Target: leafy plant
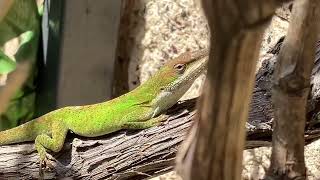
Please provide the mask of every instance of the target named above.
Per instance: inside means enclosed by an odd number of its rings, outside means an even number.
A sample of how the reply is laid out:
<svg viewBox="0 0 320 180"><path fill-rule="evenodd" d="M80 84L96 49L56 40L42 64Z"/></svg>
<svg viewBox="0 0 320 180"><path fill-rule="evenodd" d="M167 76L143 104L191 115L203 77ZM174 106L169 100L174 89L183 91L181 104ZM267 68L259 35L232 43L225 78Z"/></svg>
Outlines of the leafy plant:
<svg viewBox="0 0 320 180"><path fill-rule="evenodd" d="M2 52L0 50L0 74L4 74L9 73L16 69L16 62L11 60L9 57Z"/></svg>

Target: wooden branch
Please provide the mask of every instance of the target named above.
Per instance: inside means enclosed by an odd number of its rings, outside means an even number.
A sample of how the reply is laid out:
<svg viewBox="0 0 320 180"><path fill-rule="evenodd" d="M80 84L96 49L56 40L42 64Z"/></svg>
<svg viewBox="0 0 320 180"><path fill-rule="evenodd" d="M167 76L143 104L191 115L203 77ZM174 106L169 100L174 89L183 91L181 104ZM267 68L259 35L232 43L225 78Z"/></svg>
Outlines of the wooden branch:
<svg viewBox="0 0 320 180"><path fill-rule="evenodd" d="M320 17L320 4L318 0L296 0L293 6L293 11L288 33L278 57L278 62L275 71L275 79L272 92L275 112L273 138L272 147L271 164L267 174L267 179L306 179L306 170L304 158L304 134L307 109L306 110L307 100L310 89L310 78L313 65L316 39L318 34L318 26L316 22Z"/></svg>
<svg viewBox="0 0 320 180"><path fill-rule="evenodd" d="M195 113L194 108L195 100L191 100L177 106L171 110L172 114L167 124L141 131L122 131L107 136L96 138L83 138L76 135L72 142L69 135L68 140L65 144L61 152L50 158L50 163L53 168L50 173L46 172L44 177L49 179L54 178L72 177L74 179L126 179L130 177L140 178L149 176L149 174L159 173L167 168L172 168L178 145L183 139L188 129L191 125L191 120ZM38 178L38 165L37 161L38 157L32 143L27 144L4 146L0 147L0 179L18 178L21 179Z"/></svg>
<svg viewBox="0 0 320 180"><path fill-rule="evenodd" d="M59 178L70 177L73 179L94 179L98 178L109 179L127 179L131 178L135 179L144 178L167 171L173 168L175 156L178 148L187 133L189 128L192 124L192 119L195 115L194 110L196 99L192 99L181 103L171 109L169 113L171 117L169 123L165 125L141 131L123 131L97 138L85 138L69 134L63 150L59 154L54 154L50 159L52 166L51 172L44 173L46 178ZM252 148L262 146L269 146L271 142L271 120L273 116L271 102L271 82L276 56L263 62L261 67L256 76L256 84L255 84L247 128L247 140L246 148ZM25 179L38 178L38 157L32 142L23 144L6 146L0 146L0 179ZM309 100L309 118L314 117L319 110L320 104L318 100L320 96L320 81L315 80L318 78L312 78L313 82L313 90L312 99ZM320 133L318 121L310 121L305 137L307 142L311 142L319 138ZM314 69L313 77L319 76L320 63L320 54L319 52Z"/></svg>
<svg viewBox="0 0 320 180"><path fill-rule="evenodd" d="M191 134L186 141L177 160L178 172L185 180L193 179L206 180L214 179L225 180L237 180L241 179L243 150L245 142L245 123L248 117L249 108L254 82L255 68L263 33L266 26L270 21L275 11L277 2L273 1L231 0L227 1L221 0L203 0L203 7L209 24L211 35L211 47L209 59L207 78L203 91L203 95L199 104L199 120L191 131Z"/></svg>

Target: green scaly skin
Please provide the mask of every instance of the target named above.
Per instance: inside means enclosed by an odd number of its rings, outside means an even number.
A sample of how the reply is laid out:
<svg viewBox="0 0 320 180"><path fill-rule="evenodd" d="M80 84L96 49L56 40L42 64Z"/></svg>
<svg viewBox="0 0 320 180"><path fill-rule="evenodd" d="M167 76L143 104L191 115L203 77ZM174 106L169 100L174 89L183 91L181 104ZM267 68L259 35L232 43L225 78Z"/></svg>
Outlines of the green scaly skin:
<svg viewBox="0 0 320 180"><path fill-rule="evenodd" d="M174 105L189 88L197 77L205 70L207 63L207 50L192 52L187 52L170 61L161 68L154 76L138 87L130 92L112 100L92 105L65 107L51 112L31 121L14 128L0 132L0 145L16 143L35 140L35 145L40 157L40 161L44 163L46 156L46 149L57 152L62 148L68 131L70 130L76 134L87 137L94 137L103 135L123 129L143 129L155 126L165 119L165 115L159 115L169 108Z"/></svg>

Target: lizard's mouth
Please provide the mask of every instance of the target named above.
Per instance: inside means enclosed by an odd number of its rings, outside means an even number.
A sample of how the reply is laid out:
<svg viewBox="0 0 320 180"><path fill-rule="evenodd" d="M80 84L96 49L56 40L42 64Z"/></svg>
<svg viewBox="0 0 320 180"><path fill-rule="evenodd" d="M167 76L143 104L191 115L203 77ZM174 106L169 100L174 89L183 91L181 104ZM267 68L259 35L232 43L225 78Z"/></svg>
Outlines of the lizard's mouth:
<svg viewBox="0 0 320 180"><path fill-rule="evenodd" d="M205 50L197 51L192 53L191 60L186 64L186 68L184 72L173 82L168 85L165 89L172 92L177 91L185 91L191 86L195 79L199 77L202 73L206 71L208 60L208 51L206 48Z"/></svg>
<svg viewBox="0 0 320 180"><path fill-rule="evenodd" d="M188 64L187 67L187 68L181 78L182 79L193 81L195 79L201 74L206 71L208 61L208 57L207 55L205 56L200 56L196 59Z"/></svg>
<svg viewBox="0 0 320 180"><path fill-rule="evenodd" d="M180 89L183 91L191 86L195 79L199 77L202 73L206 71L208 60L208 56L203 56L188 63L185 72L174 82L173 83L175 84L170 85L170 89L172 90L176 89Z"/></svg>
<svg viewBox="0 0 320 180"><path fill-rule="evenodd" d="M197 51L192 53L191 59L194 59L187 64L187 68L184 74L182 75L185 76L181 78L185 79L187 75L188 76L192 78L192 77L196 78L202 73L206 70L207 65L208 61L208 57L209 51L208 49L202 49L204 50Z"/></svg>

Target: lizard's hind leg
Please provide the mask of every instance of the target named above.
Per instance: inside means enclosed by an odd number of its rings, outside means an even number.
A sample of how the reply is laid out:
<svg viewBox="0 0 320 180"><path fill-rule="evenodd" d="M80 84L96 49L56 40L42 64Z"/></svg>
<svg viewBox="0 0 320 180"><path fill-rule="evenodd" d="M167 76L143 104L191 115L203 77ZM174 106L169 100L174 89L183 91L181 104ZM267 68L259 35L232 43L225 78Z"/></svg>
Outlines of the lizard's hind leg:
<svg viewBox="0 0 320 180"><path fill-rule="evenodd" d="M68 130L68 129L64 124L62 121L53 121L53 123L51 127L51 137L46 134L41 134L36 137L35 142L35 146L39 154L40 158L40 168L42 168L42 164L45 163L46 159L46 149L50 150L54 152L59 152L63 146Z"/></svg>

